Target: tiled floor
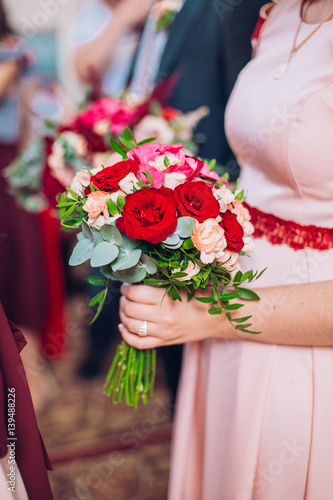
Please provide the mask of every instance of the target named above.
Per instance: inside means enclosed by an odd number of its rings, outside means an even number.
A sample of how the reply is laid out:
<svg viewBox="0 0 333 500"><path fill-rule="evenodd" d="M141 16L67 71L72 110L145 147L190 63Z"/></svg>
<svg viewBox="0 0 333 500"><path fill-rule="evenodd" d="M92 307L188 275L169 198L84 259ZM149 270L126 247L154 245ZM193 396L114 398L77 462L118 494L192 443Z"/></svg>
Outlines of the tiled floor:
<svg viewBox="0 0 333 500"><path fill-rule="evenodd" d="M49 475L55 500L165 500L167 495L167 487L169 471L171 416L168 392L163 381L163 373L159 370L156 384L155 399L136 411L123 405L111 406L109 401L102 393L103 377L90 381L80 379L77 374L79 364L85 349L85 328L76 313L76 301L72 301L71 310L71 319L77 326L76 334L71 336L69 347L65 356L52 365L53 384L50 390L50 400L38 418L40 428L51 459L54 465L54 471Z"/></svg>

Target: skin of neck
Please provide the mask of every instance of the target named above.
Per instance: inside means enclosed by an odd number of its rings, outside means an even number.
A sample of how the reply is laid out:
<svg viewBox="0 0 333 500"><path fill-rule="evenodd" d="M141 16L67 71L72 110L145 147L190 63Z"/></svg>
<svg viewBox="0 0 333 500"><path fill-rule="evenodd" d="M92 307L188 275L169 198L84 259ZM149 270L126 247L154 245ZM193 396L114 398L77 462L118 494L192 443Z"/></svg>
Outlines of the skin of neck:
<svg viewBox="0 0 333 500"><path fill-rule="evenodd" d="M323 22L327 16L333 13L333 0L304 0L302 4L303 19L305 23L312 24L317 24Z"/></svg>

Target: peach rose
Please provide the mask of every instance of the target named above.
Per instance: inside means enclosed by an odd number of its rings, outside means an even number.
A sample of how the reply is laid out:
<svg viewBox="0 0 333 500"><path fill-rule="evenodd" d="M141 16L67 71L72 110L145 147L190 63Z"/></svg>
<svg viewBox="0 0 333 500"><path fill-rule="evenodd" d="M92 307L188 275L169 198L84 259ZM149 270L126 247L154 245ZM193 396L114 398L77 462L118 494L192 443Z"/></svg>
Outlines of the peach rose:
<svg viewBox="0 0 333 500"><path fill-rule="evenodd" d="M230 206L228 207L231 211L232 213L236 214L237 218L237 220L242 227L244 232L244 236L249 236L253 234L255 229L252 223L251 222L251 217L249 212L247 208L238 200L234 200Z"/></svg>
<svg viewBox="0 0 333 500"><path fill-rule="evenodd" d="M73 190L79 197L83 198L84 196L84 190L90 183L91 176L87 169L83 168L78 172L75 175L70 186L71 190ZM71 197L70 192L67 197Z"/></svg>
<svg viewBox="0 0 333 500"><path fill-rule="evenodd" d="M220 260L224 254L224 250L227 245L223 230L215 219L208 219L201 223L196 222L193 232L192 237L191 236L194 245L200 252L200 260L205 264L211 263L215 260Z"/></svg>
<svg viewBox="0 0 333 500"><path fill-rule="evenodd" d="M173 274L179 272L186 272L188 276L180 278L175 278L180 281L184 281L188 280L199 273L201 269L199 265L196 263L191 262L193 261L189 261L187 268L183 271L181 271L181 268L176 269L171 273Z"/></svg>
<svg viewBox="0 0 333 500"><path fill-rule="evenodd" d="M238 259L239 255L238 253L230 251L231 250L225 250L222 256L217 259L217 260L222 266L223 267L230 271L235 269L235 267L237 264Z"/></svg>
<svg viewBox="0 0 333 500"><path fill-rule="evenodd" d="M88 213L89 219L88 224L94 224L101 214L108 220L110 216L106 202L106 200L111 198L109 194L105 192L101 191L94 191L88 195L87 201L83 207L83 209Z"/></svg>
<svg viewBox="0 0 333 500"><path fill-rule="evenodd" d="M219 203L220 207L220 212L224 213L228 209L228 205L234 201L235 197L233 193L225 186L221 186L220 188L212 190L215 197Z"/></svg>

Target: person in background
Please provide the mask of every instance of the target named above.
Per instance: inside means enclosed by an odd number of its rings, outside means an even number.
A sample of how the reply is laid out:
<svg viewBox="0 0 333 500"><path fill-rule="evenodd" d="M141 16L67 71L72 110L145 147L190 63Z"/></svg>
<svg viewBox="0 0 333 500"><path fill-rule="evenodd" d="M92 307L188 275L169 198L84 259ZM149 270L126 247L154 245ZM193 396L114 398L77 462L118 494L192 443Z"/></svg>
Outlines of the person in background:
<svg viewBox="0 0 333 500"><path fill-rule="evenodd" d="M328 500L333 498L333 401L331 396L333 381L333 200L332 139L333 117L333 67L332 50L333 0L281 0L272 9L261 31L256 56L241 72L227 106L226 117L227 136L241 166L240 186L247 191L247 204L255 230L255 248L250 258L242 257L239 261L243 271L267 268L255 286L261 301L239 300L243 307L233 313L233 318L248 317L254 334L241 332L229 324L225 316L208 315L209 305L194 301L172 302L168 296L160 303L164 290L139 286L124 286L121 313L123 337L128 344L138 348L151 348L169 343L187 342L176 422L169 500ZM148 337L140 338L137 334L142 320L147 320Z"/></svg>
<svg viewBox="0 0 333 500"><path fill-rule="evenodd" d="M29 341L24 358L26 364L30 364L32 352L40 352L40 334L45 322L47 310L47 301L45 296L46 282L46 272L44 262L42 236L38 218L18 207L13 197L9 194L7 185L2 175L3 170L12 162L19 153L23 134L22 130L23 108L21 101L22 92L21 79L29 62L30 54L26 44L23 39L14 34L8 23L3 4L0 0L0 180L0 224L0 299L8 317L20 326ZM27 368L36 407L41 400L40 387L38 380L38 371Z"/></svg>
<svg viewBox="0 0 333 500"><path fill-rule="evenodd" d="M52 500L53 496L50 487L46 469L52 469L39 433L25 373L19 353L25 347L26 343L23 335L6 317L0 301L0 496L1 500Z"/></svg>
<svg viewBox="0 0 333 500"><path fill-rule="evenodd" d="M239 167L225 137L224 128L224 114L227 101L237 77L241 70L251 58L251 37L257 22L260 8L265 2L261 0L252 0L237 2L217 2L213 0L175 0L169 1L157 0L152 9L141 38L132 74L130 88L133 93L141 97L149 94L157 83L174 76L178 79L170 91L168 104L184 112L196 109L203 105L210 109L210 115L201 121L196 130L195 138L199 144L198 156L208 159L214 158L230 175L231 180L235 180L239 173ZM168 383L175 402L182 357L182 346L174 346L158 350L163 356ZM159 22L165 9L174 9L174 16L164 29L159 29Z"/></svg>
<svg viewBox="0 0 333 500"><path fill-rule="evenodd" d="M139 41L140 33L147 16L153 0L97 0L90 5L82 9L76 17L70 36L70 44L74 52L74 65L76 74L80 81L92 87L92 99L105 95L117 97L123 92L126 87L129 77L134 55ZM112 338L118 334L119 312L120 284L115 282L110 287L108 298L108 303L97 320L89 329L89 343L88 352L81 368L81 374L86 377L93 377L102 371L104 361L108 355ZM88 292L91 296L97 293L96 287L88 287ZM110 335L110 324L112 330L114 335Z"/></svg>
<svg viewBox="0 0 333 500"><path fill-rule="evenodd" d="M84 83L94 85L99 84L101 93L114 97L119 96L123 91L128 80L132 62L140 35L140 30L147 16L153 0L98 0L80 12L73 27L70 39L71 45L74 50L74 64L78 78Z"/></svg>

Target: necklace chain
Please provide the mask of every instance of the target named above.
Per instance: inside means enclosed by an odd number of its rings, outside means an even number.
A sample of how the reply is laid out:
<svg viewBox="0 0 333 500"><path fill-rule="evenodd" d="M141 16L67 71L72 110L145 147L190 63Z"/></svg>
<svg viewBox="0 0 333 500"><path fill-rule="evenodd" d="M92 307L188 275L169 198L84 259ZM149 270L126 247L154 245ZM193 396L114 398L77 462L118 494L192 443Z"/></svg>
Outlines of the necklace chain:
<svg viewBox="0 0 333 500"><path fill-rule="evenodd" d="M315 33L323 26L323 24L332 19L333 19L333 12L328 15L297 47L297 42L304 19L306 15L311 4L311 0L308 3L306 11L301 10L301 15L299 23L296 31L291 50L287 59L279 70L275 76L275 79L280 79L284 75L287 70L292 59L295 53L310 40Z"/></svg>

